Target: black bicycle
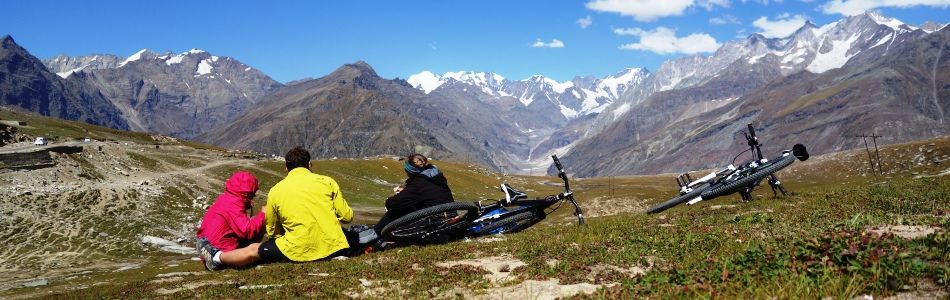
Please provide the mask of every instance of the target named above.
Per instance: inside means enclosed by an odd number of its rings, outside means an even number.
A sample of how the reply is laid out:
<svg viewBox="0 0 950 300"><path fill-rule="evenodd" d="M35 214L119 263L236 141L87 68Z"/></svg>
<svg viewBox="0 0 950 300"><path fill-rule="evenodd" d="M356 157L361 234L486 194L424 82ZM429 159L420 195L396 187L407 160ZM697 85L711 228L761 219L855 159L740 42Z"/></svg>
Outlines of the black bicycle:
<svg viewBox="0 0 950 300"><path fill-rule="evenodd" d="M558 209L564 201L571 203L575 209L574 214L578 219L579 224L584 224L583 213L570 188L569 181L557 156L552 155L559 177L563 180L565 191L558 194L532 200L527 200L527 194L516 189L505 183L500 186L505 195L505 199L491 200L492 204L484 205L480 202L453 202L430 207L408 214L395 220L381 230L381 240L390 242L420 244L439 243L469 237L475 237L490 234L508 233L521 231L539 222Z"/></svg>
<svg viewBox="0 0 950 300"><path fill-rule="evenodd" d="M766 177L775 197L780 192L787 197L787 192L777 177L774 173L788 166L797 159L803 161L808 159L809 155L805 146L801 144L794 145L791 150L784 150L781 156L771 160L765 159L760 149L761 145L758 140L752 124L747 124L748 132L743 132L750 148L742 152L733 159L732 164L717 172L713 172L694 181L688 173L681 174L677 178L677 183L680 188L679 195L648 210L647 213L658 213L685 202L689 205L721 196L735 193L739 193L743 201L748 201L752 199L751 193ZM753 159L737 168L734 165L737 158L747 151L752 151Z"/></svg>

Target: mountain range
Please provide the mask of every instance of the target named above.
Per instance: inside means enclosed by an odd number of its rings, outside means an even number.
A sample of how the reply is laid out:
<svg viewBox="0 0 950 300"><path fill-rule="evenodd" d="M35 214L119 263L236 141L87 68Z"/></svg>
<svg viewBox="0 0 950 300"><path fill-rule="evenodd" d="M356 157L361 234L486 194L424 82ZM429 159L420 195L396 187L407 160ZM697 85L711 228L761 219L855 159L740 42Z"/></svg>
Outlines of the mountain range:
<svg viewBox="0 0 950 300"><path fill-rule="evenodd" d="M948 76L946 66L948 27L933 23L915 27L872 11L820 26L809 22L786 38L767 38L758 34L727 42L712 54L688 56L667 61L654 71L630 67L608 77L578 76L563 83L540 75L514 81L496 73L468 71L435 74L425 70L406 79L383 79L365 62L348 63L323 78L298 80L284 86L242 62L195 49L182 53L157 53L144 49L126 58L102 54L76 57L58 56L40 62L6 36L0 63L17 66L0 69L0 98L3 104L19 106L43 114L115 127L191 138L226 147L278 154L295 145L304 145L318 157L346 157L423 152L441 158L471 161L511 172L540 174L550 166L549 155L557 152L571 171L580 176L674 172L722 165L743 149L737 134L748 123L754 123L771 154L797 141L812 146L813 153L825 153L859 146L854 134L877 133L885 143L896 143L950 133L946 121ZM41 94L25 88L24 75L46 87Z"/></svg>
<svg viewBox="0 0 950 300"><path fill-rule="evenodd" d="M170 53L160 54L144 49L124 59L111 55L95 55L72 57L62 55L43 61L48 69L67 80L74 78L96 88L120 111L132 130L160 133L185 138L191 138L213 127L225 124L254 106L261 97L282 86L266 75L230 57L220 57L198 49L176 54Z"/></svg>
<svg viewBox="0 0 950 300"><path fill-rule="evenodd" d="M0 105L16 106L45 115L66 119L82 121L88 123L122 129L129 129L129 125L115 106L102 95L98 89L77 78L61 78L46 69L40 60L29 53L15 42L11 36L7 35L0 38Z"/></svg>

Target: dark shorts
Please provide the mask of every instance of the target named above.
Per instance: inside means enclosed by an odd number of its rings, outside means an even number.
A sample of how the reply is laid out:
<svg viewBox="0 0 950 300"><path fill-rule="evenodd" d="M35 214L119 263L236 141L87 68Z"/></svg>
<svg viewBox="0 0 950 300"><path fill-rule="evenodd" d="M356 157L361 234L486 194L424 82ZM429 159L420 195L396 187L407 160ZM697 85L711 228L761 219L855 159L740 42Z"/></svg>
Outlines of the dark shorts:
<svg viewBox="0 0 950 300"><path fill-rule="evenodd" d="M290 261L280 250L275 243L276 239L269 239L261 244L258 249L258 254L260 257L259 263L289 262Z"/></svg>

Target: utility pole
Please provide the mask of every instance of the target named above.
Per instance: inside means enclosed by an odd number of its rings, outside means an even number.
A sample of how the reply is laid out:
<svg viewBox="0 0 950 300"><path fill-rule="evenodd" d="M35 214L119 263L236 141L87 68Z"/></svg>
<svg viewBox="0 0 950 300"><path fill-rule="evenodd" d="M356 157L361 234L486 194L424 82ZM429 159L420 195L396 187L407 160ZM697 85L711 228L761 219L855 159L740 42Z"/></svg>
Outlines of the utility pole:
<svg viewBox="0 0 950 300"><path fill-rule="evenodd" d="M869 159L869 163L872 172L877 173L883 176L883 171L880 157L878 148L876 142L876 138L883 137L878 135L869 135L863 134L861 135L857 135L854 137L861 137L865 143L866 149ZM872 155L870 151L870 146L867 141L867 138L872 138L873 143L875 148L875 155ZM877 170L875 170L875 163L877 166Z"/></svg>

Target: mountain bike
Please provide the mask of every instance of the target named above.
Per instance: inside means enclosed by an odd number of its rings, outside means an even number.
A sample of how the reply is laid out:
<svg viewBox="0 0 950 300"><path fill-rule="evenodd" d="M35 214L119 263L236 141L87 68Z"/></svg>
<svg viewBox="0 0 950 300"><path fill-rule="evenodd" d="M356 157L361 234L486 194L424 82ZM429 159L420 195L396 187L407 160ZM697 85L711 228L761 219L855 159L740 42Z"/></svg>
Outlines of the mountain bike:
<svg viewBox="0 0 950 300"><path fill-rule="evenodd" d="M738 154L728 166L721 170L713 172L694 181L687 172L676 177L677 184L680 188L679 195L648 210L649 214L658 213L685 202L690 206L701 201L735 193L739 193L743 201L750 201L752 198L751 191L763 181L766 177L775 197L780 192L787 197L787 192L778 178L774 173L788 166L796 160L804 161L808 159L809 155L805 146L801 144L794 145L791 150L784 150L781 156L771 160L765 159L761 151L761 147L752 124L747 124L748 131L742 131L750 148ZM753 159L738 167L734 166L736 159L747 151L752 151Z"/></svg>
<svg viewBox="0 0 950 300"><path fill-rule="evenodd" d="M453 202L430 207L408 214L393 221L382 229L380 238L384 241L418 244L440 243L467 237L474 237L490 234L518 232L539 222L558 209L564 201L571 203L575 209L574 214L580 224L584 224L583 213L570 188L569 181L557 156L552 155L559 177L564 183L564 192L532 200L527 200L527 194L503 183L499 186L505 195L505 199L491 200L491 204L483 205L482 201L474 202Z"/></svg>

